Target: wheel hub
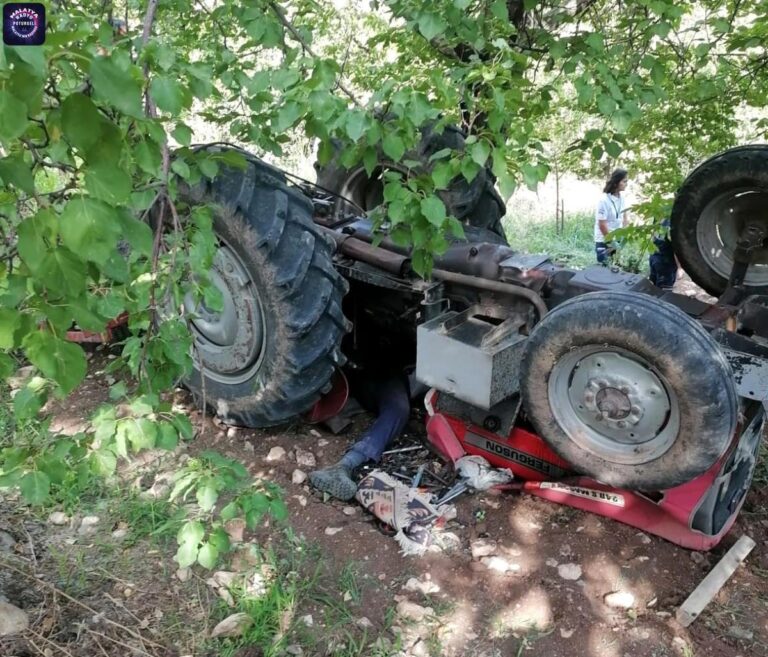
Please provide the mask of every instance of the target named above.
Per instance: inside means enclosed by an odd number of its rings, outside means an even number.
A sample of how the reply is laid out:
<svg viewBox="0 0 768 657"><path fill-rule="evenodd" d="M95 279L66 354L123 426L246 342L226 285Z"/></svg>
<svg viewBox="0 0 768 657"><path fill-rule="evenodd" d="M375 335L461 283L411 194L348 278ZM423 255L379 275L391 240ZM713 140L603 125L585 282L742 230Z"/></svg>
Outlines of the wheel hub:
<svg viewBox="0 0 768 657"><path fill-rule="evenodd" d="M643 463L658 457L672 445L680 425L676 401L661 378L646 362L623 350L595 346L579 348L565 355L554 367L549 381L550 399L554 414L564 431L584 449L606 459L619 463Z"/></svg>
<svg viewBox="0 0 768 657"><path fill-rule="evenodd" d="M765 214L765 208L768 201L768 193L762 190L746 188L739 188L720 194L706 205L696 225L696 237L699 252L707 265L725 279L729 279L736 260L735 255L743 230L752 222L765 223L768 219ZM752 251L750 264L744 278L744 283L749 286L768 285L768 246L764 243Z"/></svg>
<svg viewBox="0 0 768 657"><path fill-rule="evenodd" d="M185 310L192 318L191 323L195 340L195 359L201 360L207 376L231 385L250 379L254 370L259 365L264 339L264 317L258 292L246 268L234 250L222 242L217 251L209 274L211 282L221 295L222 305L220 310L211 309L204 301L196 304L191 293L184 300Z"/></svg>

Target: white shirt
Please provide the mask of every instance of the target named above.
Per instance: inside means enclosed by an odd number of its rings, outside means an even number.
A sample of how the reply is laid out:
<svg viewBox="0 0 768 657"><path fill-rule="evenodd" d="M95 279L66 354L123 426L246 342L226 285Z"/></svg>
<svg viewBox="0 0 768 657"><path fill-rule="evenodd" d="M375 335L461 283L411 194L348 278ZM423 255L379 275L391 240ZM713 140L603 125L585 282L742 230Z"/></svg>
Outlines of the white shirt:
<svg viewBox="0 0 768 657"><path fill-rule="evenodd" d="M625 210L625 202L623 197L604 193L599 200L595 216L594 231L594 238L595 242L605 242L605 237L600 230L599 225L599 221L606 221L609 232L622 227L623 221L623 213Z"/></svg>

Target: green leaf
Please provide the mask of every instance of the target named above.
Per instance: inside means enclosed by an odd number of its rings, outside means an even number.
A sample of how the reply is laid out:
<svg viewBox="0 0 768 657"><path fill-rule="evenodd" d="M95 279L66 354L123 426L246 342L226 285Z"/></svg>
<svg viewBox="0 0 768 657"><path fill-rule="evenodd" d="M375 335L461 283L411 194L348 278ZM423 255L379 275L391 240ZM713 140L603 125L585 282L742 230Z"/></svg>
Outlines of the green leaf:
<svg viewBox="0 0 768 657"><path fill-rule="evenodd" d="M438 14L430 12L425 12L420 17L418 23L418 28L421 33L427 40L431 40L446 30L447 25L441 16Z"/></svg>
<svg viewBox="0 0 768 657"><path fill-rule="evenodd" d="M38 471L29 472L23 476L19 484L20 490L25 500L31 504L41 504L46 501L49 495L50 487L50 479L45 473Z"/></svg>
<svg viewBox="0 0 768 657"><path fill-rule="evenodd" d="M150 94L159 109L174 115L178 114L191 103L191 95L188 90L180 84L178 80L167 76L157 76L152 81L150 85Z"/></svg>
<svg viewBox="0 0 768 657"><path fill-rule="evenodd" d="M51 246L55 245L57 233L57 217L48 210L41 210L36 215L21 222L17 229L19 255L33 273L37 272L43 259Z"/></svg>
<svg viewBox="0 0 768 657"><path fill-rule="evenodd" d="M529 163L522 164L521 170L525 184L533 191L535 191L538 185L539 179L538 169L533 165Z"/></svg>
<svg viewBox="0 0 768 657"><path fill-rule="evenodd" d="M27 116L27 106L6 90L0 88L0 140L7 143L21 136L25 131L28 123Z"/></svg>
<svg viewBox="0 0 768 657"><path fill-rule="evenodd" d="M214 507L218 498L218 492L214 486L210 483L206 483L206 484L198 488L196 493L196 497L198 504L203 511L211 511Z"/></svg>
<svg viewBox="0 0 768 657"><path fill-rule="evenodd" d="M80 93L72 93L62 103L62 114L61 125L64 136L71 145L86 153L91 147L97 144L100 138L100 131L98 127L104 119L90 98Z"/></svg>
<svg viewBox="0 0 768 657"><path fill-rule="evenodd" d="M278 521L283 521L287 519L288 515L288 511L286 505L282 499L273 499L270 503L270 514Z"/></svg>
<svg viewBox="0 0 768 657"><path fill-rule="evenodd" d="M197 562L203 567L209 570L215 567L218 561L219 551L214 545L209 542L204 542L200 548L197 557Z"/></svg>
<svg viewBox="0 0 768 657"><path fill-rule="evenodd" d="M179 544L190 543L198 546L205 534L205 530L202 524L198 521L189 520L180 529L177 535L177 541Z"/></svg>
<svg viewBox="0 0 768 657"><path fill-rule="evenodd" d="M133 251L140 255L148 257L151 255L153 248L153 236L152 231L148 224L141 221L131 216L130 213L123 211L118 211L117 216L121 237L129 243Z"/></svg>
<svg viewBox="0 0 768 657"><path fill-rule="evenodd" d="M436 189L441 190L447 189L455 176L454 173L454 168L450 162L440 162L434 166L431 175L432 180Z"/></svg>
<svg viewBox="0 0 768 657"><path fill-rule="evenodd" d="M12 185L29 195L33 195L35 190L34 179L30 166L24 160L23 155L19 153L0 160L0 179L8 185Z"/></svg>
<svg viewBox="0 0 768 657"><path fill-rule="evenodd" d="M191 421L187 416L180 414L176 414L171 421L183 438L190 441L194 436L194 432Z"/></svg>
<svg viewBox="0 0 768 657"><path fill-rule="evenodd" d="M191 142L193 134L191 129L183 123L178 123L175 128L172 132L171 135L180 145L185 146L189 146Z"/></svg>
<svg viewBox="0 0 768 657"><path fill-rule="evenodd" d="M73 253L80 253L85 258L103 266L116 250L117 241L120 235L118 224L115 220L115 213L114 209L102 202L85 196L79 196L71 199L67 204L62 212L60 219L60 228L62 241Z"/></svg>
<svg viewBox="0 0 768 657"><path fill-rule="evenodd" d="M161 422L158 426L158 433L156 447L160 449L173 450L178 446L178 433L175 427L171 424L167 422Z"/></svg>
<svg viewBox="0 0 768 657"><path fill-rule="evenodd" d="M151 139L144 139L138 143L134 150L134 156L136 163L142 171L154 176L159 176L162 164L162 156L161 151L157 144Z"/></svg>
<svg viewBox="0 0 768 657"><path fill-rule="evenodd" d="M40 394L28 386L20 389L13 398L14 416L20 420L32 419L37 415L45 402L45 396Z"/></svg>
<svg viewBox="0 0 768 657"><path fill-rule="evenodd" d="M143 449L152 449L155 445L157 434L157 430L153 421L147 418L140 418L128 421L126 435L134 450L137 452Z"/></svg>
<svg viewBox="0 0 768 657"><path fill-rule="evenodd" d="M446 209L442 200L435 196L431 196L422 200L420 204L421 212L431 224L441 228L446 218Z"/></svg>
<svg viewBox="0 0 768 657"><path fill-rule="evenodd" d="M228 552L231 546L229 536L223 528L218 527L212 531L209 536L209 542L221 553Z"/></svg>
<svg viewBox="0 0 768 657"><path fill-rule="evenodd" d="M24 350L28 358L43 374L57 383L65 394L70 393L85 378L87 363L83 351L79 346L61 339L46 331L35 331L25 337L23 341Z"/></svg>
<svg viewBox="0 0 768 657"><path fill-rule="evenodd" d="M21 316L18 311L10 308L0 308L0 349L8 350L13 348L16 344L14 335L21 324Z"/></svg>
<svg viewBox="0 0 768 657"><path fill-rule="evenodd" d="M91 81L97 98L106 101L125 114L140 119L143 115L141 97L141 85L129 72L119 67L113 59L105 56L98 56L91 61L90 72Z"/></svg>
<svg viewBox="0 0 768 657"><path fill-rule="evenodd" d="M110 386L109 394L109 399L114 401L121 399L127 395L127 386L124 381L120 381Z"/></svg>
<svg viewBox="0 0 768 657"><path fill-rule="evenodd" d="M485 167L491 152L490 146L485 140L480 140L471 145L470 150L470 154L474 162L481 167Z"/></svg>
<svg viewBox="0 0 768 657"><path fill-rule="evenodd" d="M101 476L110 476L115 472L117 464L117 457L110 449L103 448L91 453L91 467L94 472Z"/></svg>
<svg viewBox="0 0 768 657"><path fill-rule="evenodd" d="M357 110L347 113L345 126L346 132L349 137L353 142L357 142L365 132L368 120L367 115L362 111Z"/></svg>
<svg viewBox="0 0 768 657"><path fill-rule="evenodd" d="M385 154L394 162L399 162L402 158L406 149L403 139L395 133L390 132L382 139L382 147Z"/></svg>
<svg viewBox="0 0 768 657"><path fill-rule="evenodd" d="M199 159L197 163L200 170L208 179L213 179L217 176L219 169L218 165L216 161L210 158L203 158Z"/></svg>
<svg viewBox="0 0 768 657"><path fill-rule="evenodd" d="M608 141L605 144L605 149L608 154L614 159L619 157L623 151L623 147L618 143L614 141Z"/></svg>
<svg viewBox="0 0 768 657"><path fill-rule="evenodd" d="M108 203L117 204L125 203L129 198L131 191L131 180L129 175L123 170L118 167L101 164L89 167L85 170L85 187L93 197Z"/></svg>
<svg viewBox="0 0 768 657"><path fill-rule="evenodd" d="M85 263L64 246L60 246L45 253L41 261L36 264L38 278L49 290L64 296L77 297L82 295L86 288L86 279L87 273Z"/></svg>
<svg viewBox="0 0 768 657"><path fill-rule="evenodd" d="M186 542L180 544L178 549L174 558L178 563L180 568L186 568L193 565L197 560L199 548L197 543Z"/></svg>

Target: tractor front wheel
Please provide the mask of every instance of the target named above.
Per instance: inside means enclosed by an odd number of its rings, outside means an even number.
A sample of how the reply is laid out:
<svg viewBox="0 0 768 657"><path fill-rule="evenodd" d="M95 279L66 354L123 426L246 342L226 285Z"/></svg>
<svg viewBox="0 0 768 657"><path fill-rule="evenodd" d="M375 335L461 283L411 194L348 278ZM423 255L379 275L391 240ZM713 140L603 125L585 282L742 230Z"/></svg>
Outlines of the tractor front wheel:
<svg viewBox="0 0 768 657"><path fill-rule="evenodd" d="M595 292L571 299L554 309L535 327L527 344L522 366L522 388L524 408L537 431L552 449L578 470L602 482L619 487L646 491L667 489L688 482L710 468L728 447L736 426L739 407L730 367L716 343L698 323L670 304L638 293Z"/></svg>

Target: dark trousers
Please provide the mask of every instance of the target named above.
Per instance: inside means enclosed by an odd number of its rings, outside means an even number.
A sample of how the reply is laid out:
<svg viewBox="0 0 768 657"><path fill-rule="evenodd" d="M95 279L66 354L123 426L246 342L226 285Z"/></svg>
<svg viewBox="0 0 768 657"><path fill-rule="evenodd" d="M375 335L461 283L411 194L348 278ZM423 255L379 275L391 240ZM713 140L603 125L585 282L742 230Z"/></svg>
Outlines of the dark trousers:
<svg viewBox="0 0 768 657"><path fill-rule="evenodd" d="M650 272L649 279L653 284L660 288L666 289L670 289L675 285L677 270L677 266L674 257L666 257L660 253L655 253L650 256L649 261Z"/></svg>
<svg viewBox="0 0 768 657"><path fill-rule="evenodd" d="M407 382L404 377L395 375L388 377L368 377L364 375L350 378L352 393L364 408L378 415L373 423L358 441L350 449L363 455L369 460L378 461L387 447L404 429L410 414L410 400Z"/></svg>
<svg viewBox="0 0 768 657"><path fill-rule="evenodd" d="M595 250L597 262L601 264L609 264L611 257L614 253L615 249L604 242L595 242Z"/></svg>

